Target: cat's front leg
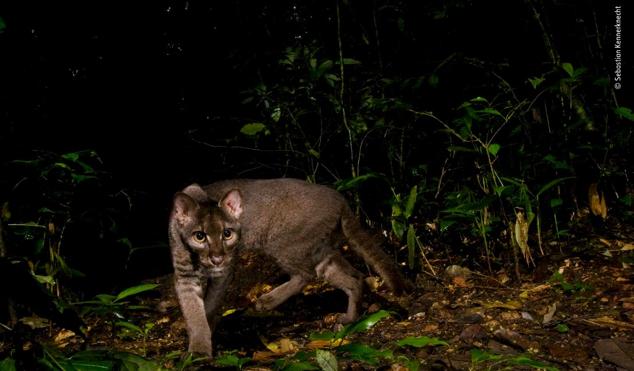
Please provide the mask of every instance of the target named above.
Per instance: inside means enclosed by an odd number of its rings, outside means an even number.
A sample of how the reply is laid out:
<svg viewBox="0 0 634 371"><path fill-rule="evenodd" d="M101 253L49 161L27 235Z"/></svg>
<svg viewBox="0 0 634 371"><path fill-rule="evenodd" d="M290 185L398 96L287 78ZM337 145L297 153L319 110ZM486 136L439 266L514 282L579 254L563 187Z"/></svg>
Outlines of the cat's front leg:
<svg viewBox="0 0 634 371"><path fill-rule="evenodd" d="M180 277L176 276L175 286L181 309L186 322L189 341L188 351L194 353L201 353L211 357L212 353L211 330L207 321L202 294L202 288L200 283L198 277Z"/></svg>
<svg viewBox="0 0 634 371"><path fill-rule="evenodd" d="M305 278L300 275L292 275L289 281L275 288L271 291L258 298L255 306L257 311L263 311L272 310L292 296L300 292L305 287L308 282Z"/></svg>

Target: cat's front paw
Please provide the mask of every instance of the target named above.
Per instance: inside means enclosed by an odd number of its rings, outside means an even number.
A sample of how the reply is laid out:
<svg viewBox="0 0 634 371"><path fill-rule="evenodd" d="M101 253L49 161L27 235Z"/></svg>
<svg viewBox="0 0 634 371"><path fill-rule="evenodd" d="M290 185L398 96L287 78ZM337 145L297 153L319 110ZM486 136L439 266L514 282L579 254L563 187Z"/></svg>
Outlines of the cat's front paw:
<svg viewBox="0 0 634 371"><path fill-rule="evenodd" d="M265 294L260 297L256 300L255 307L256 311L262 312L265 311L269 311L275 308L275 303L273 298Z"/></svg>

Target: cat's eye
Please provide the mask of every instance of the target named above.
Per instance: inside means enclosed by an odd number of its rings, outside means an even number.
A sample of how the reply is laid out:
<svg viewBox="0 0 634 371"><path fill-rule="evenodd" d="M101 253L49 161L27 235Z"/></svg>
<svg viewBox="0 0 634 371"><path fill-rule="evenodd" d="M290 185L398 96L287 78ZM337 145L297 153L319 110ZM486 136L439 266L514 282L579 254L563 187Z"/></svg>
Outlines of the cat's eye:
<svg viewBox="0 0 634 371"><path fill-rule="evenodd" d="M225 228L223 231L223 238L226 240L228 240L232 238L233 234L233 230L228 228Z"/></svg>
<svg viewBox="0 0 634 371"><path fill-rule="evenodd" d="M197 231L193 233L194 240L198 242L204 242L206 239L206 233L202 231Z"/></svg>

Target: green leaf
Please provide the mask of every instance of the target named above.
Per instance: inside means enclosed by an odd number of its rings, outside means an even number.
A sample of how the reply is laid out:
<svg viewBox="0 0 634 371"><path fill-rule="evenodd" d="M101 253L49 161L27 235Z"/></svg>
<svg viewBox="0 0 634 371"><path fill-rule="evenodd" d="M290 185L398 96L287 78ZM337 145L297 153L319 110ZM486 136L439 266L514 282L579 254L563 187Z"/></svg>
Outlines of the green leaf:
<svg viewBox="0 0 634 371"><path fill-rule="evenodd" d="M559 323L555 328L558 332L562 333L566 333L569 332L569 328L566 324L562 323Z"/></svg>
<svg viewBox="0 0 634 371"><path fill-rule="evenodd" d="M399 220L395 218L392 218L391 222L392 230L399 240L402 240L403 236L405 232L405 224Z"/></svg>
<svg viewBox="0 0 634 371"><path fill-rule="evenodd" d="M136 325L132 323L125 321L119 321L115 322L116 327L117 326L122 327L137 333L141 334L143 333L143 329Z"/></svg>
<svg viewBox="0 0 634 371"><path fill-rule="evenodd" d="M563 204L563 200L560 198L555 198L550 200L550 204L551 208L555 208L562 205Z"/></svg>
<svg viewBox="0 0 634 371"><path fill-rule="evenodd" d="M439 82L439 78L437 74L431 74L428 78L428 83L432 88L436 88L438 86Z"/></svg>
<svg viewBox="0 0 634 371"><path fill-rule="evenodd" d="M16 371L15 360L9 357L8 357L0 361L0 371ZM1 18L0 17L0 21L1 23L2 22ZM0 27L2 24L0 23ZM0 30L1 32L1 27Z"/></svg>
<svg viewBox="0 0 634 371"><path fill-rule="evenodd" d="M140 285L128 288L119 293L114 300L114 302L120 301L121 300L127 297L138 294L142 292L148 291L156 289L160 285L156 284L143 284L141 285Z"/></svg>
<svg viewBox="0 0 634 371"><path fill-rule="evenodd" d="M2 17L0 17L0 33L4 32L4 31L6 28L6 23Z"/></svg>
<svg viewBox="0 0 634 371"><path fill-rule="evenodd" d="M509 365L513 365L528 366L537 369L541 370L554 371L558 370L558 368L550 366L540 361L535 360L523 355L521 355L516 357L508 360Z"/></svg>
<svg viewBox="0 0 634 371"><path fill-rule="evenodd" d="M385 179L385 176L379 173L371 172L366 174L357 176L352 178L343 179L338 181L334 184L336 190L342 192L350 189L357 188L361 184L371 179Z"/></svg>
<svg viewBox="0 0 634 371"><path fill-rule="evenodd" d="M626 107L616 107L614 111L620 118L624 118L630 121L634 121L634 114L630 108Z"/></svg>
<svg viewBox="0 0 634 371"><path fill-rule="evenodd" d="M564 177L562 178L558 178L551 181L546 184L540 188L540 190L536 193L536 197L539 198L539 196L556 185L564 181L572 179L575 179L575 177Z"/></svg>
<svg viewBox="0 0 634 371"><path fill-rule="evenodd" d="M385 318L390 316L390 312L383 310L379 310L379 311L363 317L357 321L347 326L337 334L338 338L342 338L350 334L367 331L368 329L372 327L381 320Z"/></svg>
<svg viewBox="0 0 634 371"><path fill-rule="evenodd" d="M273 121L277 123L280 120L281 116L281 111L280 107L276 107L271 114L271 116L270 116ZM244 127L243 128L244 130Z"/></svg>
<svg viewBox="0 0 634 371"><path fill-rule="evenodd" d="M407 220L408 219L412 216L417 199L417 186L413 186L410 190L410 192L407 199L404 212L404 216Z"/></svg>
<svg viewBox="0 0 634 371"><path fill-rule="evenodd" d="M408 265L410 269L414 269L416 252L416 233L414 229L412 224L409 224L407 234L408 257Z"/></svg>
<svg viewBox="0 0 634 371"><path fill-rule="evenodd" d="M343 58L343 64L346 65L357 65L361 64L361 62L355 59L349 58Z"/></svg>
<svg viewBox="0 0 634 371"><path fill-rule="evenodd" d="M400 340L396 342L397 345L402 347L405 346L410 346L418 348L429 346L449 345L444 341L437 338L432 338L425 336L419 337L408 337Z"/></svg>
<svg viewBox="0 0 634 371"><path fill-rule="evenodd" d="M336 358L331 352L325 350L317 349L316 352L316 360L319 365L323 371L338 371L338 366Z"/></svg>
<svg viewBox="0 0 634 371"><path fill-rule="evenodd" d="M226 367L235 367L240 370L244 364L251 361L251 358L245 357L241 358L230 352L231 353L225 353L221 355L214 359L214 363L219 366Z"/></svg>
<svg viewBox="0 0 634 371"><path fill-rule="evenodd" d="M254 136L259 133L266 130L268 128L262 123L250 123L245 125L241 128L240 132L248 136Z"/></svg>
<svg viewBox="0 0 634 371"><path fill-rule="evenodd" d="M573 66L569 63L562 63L561 66L564 71L570 76L568 77L574 77L574 70Z"/></svg>
<svg viewBox="0 0 634 371"><path fill-rule="evenodd" d="M478 363L486 361L497 361L503 358L501 357L503 356L494 354L478 349L473 349L470 351L471 357L471 362L475 364L476 363Z"/></svg>
<svg viewBox="0 0 634 371"><path fill-rule="evenodd" d="M496 143L491 143L487 148L487 149L492 155L496 156L501 146L500 145Z"/></svg>
<svg viewBox="0 0 634 371"><path fill-rule="evenodd" d="M355 343L351 343L339 347L337 350L339 352L345 354L345 358L361 361L365 362L371 365L377 365L382 357L383 358L391 359L393 357L393 353L389 350L378 350L369 346L364 344Z"/></svg>
<svg viewBox="0 0 634 371"><path fill-rule="evenodd" d="M329 340L334 339L336 335L335 332L329 331L323 331L325 332L314 333L310 333L309 335L309 339L312 340Z"/></svg>
<svg viewBox="0 0 634 371"><path fill-rule="evenodd" d="M49 275L41 275L33 274L34 278L40 283L43 284L54 285L55 283L55 279L53 276Z"/></svg>
<svg viewBox="0 0 634 371"><path fill-rule="evenodd" d="M528 80L534 89L537 89L545 80L545 78L543 77L536 77L532 78L529 78Z"/></svg>

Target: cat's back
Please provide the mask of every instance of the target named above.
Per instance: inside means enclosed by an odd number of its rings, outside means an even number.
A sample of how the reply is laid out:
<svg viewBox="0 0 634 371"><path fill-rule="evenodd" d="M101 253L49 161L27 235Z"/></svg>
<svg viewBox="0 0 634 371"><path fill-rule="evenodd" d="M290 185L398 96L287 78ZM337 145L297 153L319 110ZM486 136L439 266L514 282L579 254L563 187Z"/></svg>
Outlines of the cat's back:
<svg viewBox="0 0 634 371"><path fill-rule="evenodd" d="M331 215L339 216L341 208L346 202L343 196L335 190L327 186L309 183L300 179L286 178L279 178L275 179L241 179L220 181L203 187L213 200L219 200L228 192L233 189L239 190L243 196L245 218L272 217L287 219L286 222L305 219L309 217L313 220L323 217L327 218Z"/></svg>

